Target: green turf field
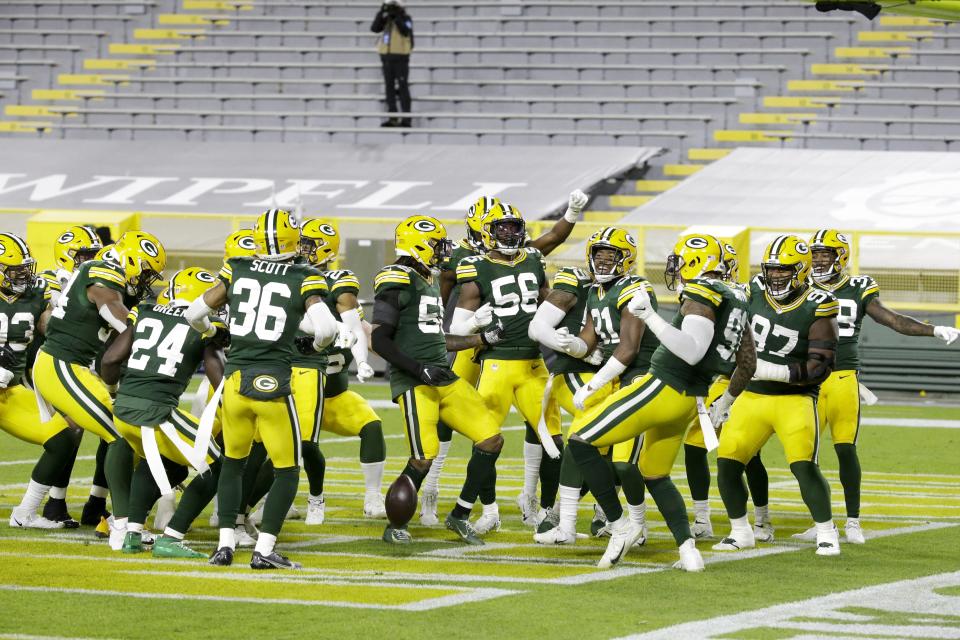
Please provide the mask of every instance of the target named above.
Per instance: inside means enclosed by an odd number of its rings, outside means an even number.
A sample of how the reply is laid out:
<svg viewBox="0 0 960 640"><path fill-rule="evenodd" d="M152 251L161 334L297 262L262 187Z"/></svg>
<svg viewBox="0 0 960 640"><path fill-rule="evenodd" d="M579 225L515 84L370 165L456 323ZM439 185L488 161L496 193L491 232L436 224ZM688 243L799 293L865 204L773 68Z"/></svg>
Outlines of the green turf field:
<svg viewBox="0 0 960 640"><path fill-rule="evenodd" d="M606 541L584 538L575 547L547 548L532 543L531 531L521 526L514 499L522 485L521 432L515 415L508 419L507 446L498 466L502 530L488 536L486 547L464 547L446 530L410 526L416 543L400 550L380 542L383 524L361 518L362 481L357 441L326 437L320 442L327 459L327 522L319 528L288 521L278 548L306 566L302 572L254 573L247 566L249 551L240 550L231 570L216 569L201 561L168 561L111 552L87 527L69 532L20 531L5 526L9 510L18 502L39 450L3 434L0 470L0 637L211 638L365 637L608 638L645 634L654 637L790 638L795 637L960 637L960 424L960 408L929 406L866 407L859 445L864 472L863 521L869 540L865 546L843 545L840 558L816 558L811 545L791 542L790 535L808 527L808 516L775 440L762 453L771 475L771 507L778 541L748 552L718 555L701 542L708 571L692 575L670 569L677 555L672 538L652 505L648 513L651 537L645 547L632 550L622 567L608 572L594 568ZM403 466L407 451L396 409L381 409L388 444L387 485ZM441 487L441 513L449 510L462 480L468 447L458 436ZM94 441L86 437L68 498L76 517L87 492L93 468ZM826 443L820 459L832 487L838 525L843 523L842 500L833 450ZM212 551L217 532L206 525L209 508L187 539L197 549ZM716 533L728 531L715 486L712 501ZM582 502L579 530L587 533L593 499ZM368 385L364 393L375 400L386 400L385 386ZM687 491L680 463L673 476L684 495ZM305 510L306 484L303 480L297 506Z"/></svg>

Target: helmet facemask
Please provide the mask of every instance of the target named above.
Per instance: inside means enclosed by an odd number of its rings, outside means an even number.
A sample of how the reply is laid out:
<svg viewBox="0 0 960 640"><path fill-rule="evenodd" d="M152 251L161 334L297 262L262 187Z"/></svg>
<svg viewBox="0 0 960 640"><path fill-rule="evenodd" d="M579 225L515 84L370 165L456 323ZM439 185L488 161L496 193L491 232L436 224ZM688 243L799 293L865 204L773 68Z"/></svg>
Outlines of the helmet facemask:
<svg viewBox="0 0 960 640"><path fill-rule="evenodd" d="M445 238L433 240L431 247L433 252L432 257L428 266L435 269L452 256L453 244L449 239Z"/></svg>
<svg viewBox="0 0 960 640"><path fill-rule="evenodd" d="M676 291L678 281L681 281L680 271L684 264L682 256L675 254L670 254L667 258L664 274L665 283L669 291Z"/></svg>
<svg viewBox="0 0 960 640"><path fill-rule="evenodd" d="M763 273L765 289L770 296L776 300L783 300L792 294L801 285L798 276L800 265L782 265L778 263L765 263L760 266ZM771 273L774 271L778 272L776 276Z"/></svg>
<svg viewBox="0 0 960 640"><path fill-rule="evenodd" d="M602 283L606 283L617 279L623 275L623 268L624 256L623 252L619 249L610 245L597 243L591 247L590 267L596 281Z"/></svg>
<svg viewBox="0 0 960 640"><path fill-rule="evenodd" d="M507 256L512 256L516 254L524 244L526 237L525 222L519 218L504 218L491 221L490 226L490 235L493 241L495 250Z"/></svg>
<svg viewBox="0 0 960 640"><path fill-rule="evenodd" d="M94 259L99 251L103 247L91 247L87 248L81 248L77 249L73 252L74 268L78 267L85 262Z"/></svg>
<svg viewBox="0 0 960 640"><path fill-rule="evenodd" d="M15 295L19 295L25 292L33 286L36 278L36 261L31 257L25 257L22 263L18 265L0 265L0 272L3 276L2 281L3 285L2 288Z"/></svg>
<svg viewBox="0 0 960 640"><path fill-rule="evenodd" d="M312 238L301 236L301 237L298 243L298 254L302 257L308 260L311 264L320 266L317 251L320 245L318 241Z"/></svg>
<svg viewBox="0 0 960 640"><path fill-rule="evenodd" d="M158 273L144 263L141 263L141 271L139 275L132 278L128 281L127 288L127 293L139 300L143 300L148 294L152 293L152 285L162 279L162 274Z"/></svg>
<svg viewBox="0 0 960 640"><path fill-rule="evenodd" d="M819 283L826 283L831 281L842 272L841 259L840 250L832 247L820 246L811 246L811 276L813 280ZM827 267L822 264L818 265L817 254L829 254L832 259Z"/></svg>

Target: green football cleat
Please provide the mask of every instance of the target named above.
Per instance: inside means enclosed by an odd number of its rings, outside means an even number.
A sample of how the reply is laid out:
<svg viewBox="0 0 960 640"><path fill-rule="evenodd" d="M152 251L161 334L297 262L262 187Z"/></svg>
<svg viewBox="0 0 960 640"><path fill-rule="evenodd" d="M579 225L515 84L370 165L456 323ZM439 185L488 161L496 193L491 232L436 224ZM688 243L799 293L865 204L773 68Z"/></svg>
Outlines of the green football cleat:
<svg viewBox="0 0 960 640"><path fill-rule="evenodd" d="M455 532L465 542L470 545L481 546L485 544L468 520L455 518L452 513L447 516L445 523L447 529Z"/></svg>
<svg viewBox="0 0 960 640"><path fill-rule="evenodd" d="M155 540L152 553L153 557L168 558L188 558L192 559L207 558L206 554L191 549L184 544L182 540L167 536L161 536Z"/></svg>
<svg viewBox="0 0 960 640"><path fill-rule="evenodd" d="M121 552L131 554L140 553L145 551L142 541L141 534L138 532L127 532L123 541Z"/></svg>
<svg viewBox="0 0 960 640"><path fill-rule="evenodd" d="M393 544L409 544L412 542L412 538L406 528L396 528L390 525L387 525L382 536L382 538L385 542Z"/></svg>

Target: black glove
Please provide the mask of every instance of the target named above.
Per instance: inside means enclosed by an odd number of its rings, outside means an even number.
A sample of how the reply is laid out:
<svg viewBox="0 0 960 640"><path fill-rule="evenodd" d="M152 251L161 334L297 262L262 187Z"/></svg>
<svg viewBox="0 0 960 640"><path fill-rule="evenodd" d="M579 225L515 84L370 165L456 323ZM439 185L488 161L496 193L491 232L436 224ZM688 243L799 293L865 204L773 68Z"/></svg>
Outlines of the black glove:
<svg viewBox="0 0 960 640"><path fill-rule="evenodd" d="M295 346L300 353L304 355L313 355L317 353L314 347L314 336L304 336L295 337Z"/></svg>
<svg viewBox="0 0 960 640"><path fill-rule="evenodd" d="M426 384L432 386L441 386L456 379L456 376L449 368L426 364L421 365L419 375L421 380Z"/></svg>
<svg viewBox="0 0 960 640"><path fill-rule="evenodd" d="M213 347L220 350L224 350L230 345L231 337L229 329L225 326L218 325L214 325L217 330L210 343Z"/></svg>
<svg viewBox="0 0 960 640"><path fill-rule="evenodd" d="M505 328L500 318L495 318L493 322L489 324L481 330L479 334L483 343L488 346L497 344L503 339L503 335Z"/></svg>
<svg viewBox="0 0 960 640"><path fill-rule="evenodd" d="M0 345L0 366L11 371L15 368L17 361L16 353L12 349L9 344Z"/></svg>

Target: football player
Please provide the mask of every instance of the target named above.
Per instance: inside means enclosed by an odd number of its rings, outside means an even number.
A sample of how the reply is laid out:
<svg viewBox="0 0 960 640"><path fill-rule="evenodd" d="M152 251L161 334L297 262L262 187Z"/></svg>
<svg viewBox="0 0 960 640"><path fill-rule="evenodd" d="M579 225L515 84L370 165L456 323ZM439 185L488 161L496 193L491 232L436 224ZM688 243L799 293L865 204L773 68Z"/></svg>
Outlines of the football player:
<svg viewBox="0 0 960 640"><path fill-rule="evenodd" d="M129 231L124 233L113 247L114 260L88 260L79 265L62 291L48 323L46 340L35 361L34 376L42 417L49 417L55 411L108 443L104 466L114 512L109 531L111 547L120 548L124 536L131 475L133 470L133 451L114 426L110 391L90 368L112 334L125 332L129 308L151 293L151 285L160 279L166 262L165 250L157 238L147 232Z"/></svg>
<svg viewBox="0 0 960 640"><path fill-rule="evenodd" d="M828 376L833 366L838 337L837 316L840 306L833 294L810 287L806 281L810 271L810 250L800 238L790 235L777 236L766 250L761 264L762 274L752 281L750 302L751 326L758 359L754 378L729 411L729 419L721 432L718 454L718 487L732 525L730 534L714 546L715 550L734 551L755 546L755 537L746 515L747 498L742 476L746 464L775 432L783 447L786 459L799 484L802 497L817 525L817 554L827 556L840 554L838 534L832 519L829 488L817 462L819 439L817 396L819 386Z"/></svg>
<svg viewBox="0 0 960 640"><path fill-rule="evenodd" d="M293 569L301 567L275 551L276 540L298 488L301 436L289 381L295 333L302 320L310 327L317 350L329 345L338 334L338 324L321 298L328 292L324 278L309 266L295 264L300 233L288 211L272 208L259 216L254 228L255 258L230 258L220 271L219 282L191 303L184 315L192 327L208 338L217 332L209 316L229 302L230 351L224 371L222 406L224 452L218 488L220 539L209 563L221 566L231 566L236 542L234 524L243 499L243 468L257 431L274 465L274 479L265 504L261 529L250 564L252 569Z"/></svg>
<svg viewBox="0 0 960 640"><path fill-rule="evenodd" d="M329 348L324 355L325 364L318 365L317 353L309 356L300 355L294 359L293 386L301 427L304 431L304 452L315 444L321 431L360 438L360 462L365 484L363 515L368 518L382 518L386 515L381 491L386 449L381 420L361 395L348 389L349 380L348 367L354 359L357 363L357 377L362 384L375 374L368 362L368 340L358 299L360 284L354 273L348 270L328 270L339 255L341 237L334 221L325 219L312 219L302 224L299 254L315 267L323 271L329 290L326 301L333 315L356 335L356 341L351 348ZM320 472L315 481L312 477L305 524L322 524L324 517L322 455Z"/></svg>
<svg viewBox="0 0 960 640"><path fill-rule="evenodd" d="M479 335L462 336L445 334L442 329L443 310L439 287L433 272L449 254L450 246L443 224L430 216L413 215L401 222L395 232L396 262L382 268L375 277L375 299L372 340L375 351L391 364L391 395L401 408L411 455L402 474L409 477L418 491L438 450L437 423L442 420L474 443L463 488L454 508L446 519L446 526L469 544L484 544L467 519L481 489L495 472L495 464L503 444L498 423L474 388L451 371L446 358L446 352L497 344L502 336L503 325L495 321L482 329ZM406 528L388 524L382 537L386 542L408 544L412 540Z"/></svg>
<svg viewBox="0 0 960 640"><path fill-rule="evenodd" d="M456 271L462 259L486 252L482 239L482 220L493 207L501 203L499 199L482 195L466 212L466 237L454 247L451 256L441 266L441 293L445 308L459 297L456 275ZM533 240L524 239L526 245L539 250L545 257L567 240L589 199L583 192L576 190L569 195L567 209L561 219L556 222L550 230ZM420 522L425 525L432 526L438 523L437 508L439 479L452 437L452 431L441 422L438 431L440 442L439 452L424 483L422 496ZM465 350L455 353L453 372L475 387L480 374L479 350ZM536 466L542 451L538 440L532 432L533 426L529 424L525 440L525 465L530 465L531 470ZM534 496L536 487L531 488L519 502L528 513L533 509L533 515L528 515L527 520L533 520L536 513L535 498L527 499L526 494ZM549 482L559 474L554 462L548 459L544 470Z"/></svg>
<svg viewBox="0 0 960 640"><path fill-rule="evenodd" d="M37 513L42 500L61 477L64 468L72 465L78 443L77 435L61 415L42 423L33 393L23 385L27 351L32 341L46 330L51 290L44 280L36 278L36 263L26 243L19 237L10 233L0 233L0 429L22 440L43 446L44 451L34 468L27 489L19 506L13 509L9 522L12 527L52 529L66 527L67 521L50 519Z"/></svg>
<svg viewBox="0 0 960 640"><path fill-rule="evenodd" d="M812 266L811 285L831 293L839 300L839 341L834 370L821 386L818 404L822 430L829 427L838 461L840 481L844 492L847 519L844 529L846 541L857 545L865 542L860 522L860 502L861 468L856 447L860 423L859 358L859 340L862 321L867 314L875 321L904 335L917 336L934 336L950 346L960 335L960 330L947 326L935 326L891 310L881 302L879 285L868 275L850 276L847 269L851 253L849 237L835 230L822 228L810 238ZM816 526L793 537L808 540L816 539Z"/></svg>
<svg viewBox="0 0 960 640"><path fill-rule="evenodd" d="M658 342L653 334L645 331L643 322L632 314L622 312L639 288L645 289L656 309L656 301L651 284L640 276L630 275L637 258L636 241L625 230L608 226L588 238L586 248L588 265L595 283L589 288L585 307L584 326L577 336L569 336L569 328L551 332L551 336L561 338L547 345L575 358L584 358L600 344L605 365L576 389L572 399L575 411L583 411L588 403L596 404L610 394L615 386L626 386L646 373ZM645 529L645 499L644 480L637 465L641 443L640 437L614 445L612 460L626 499L630 518ZM564 508L565 520L557 519L552 529L535 534L534 538L538 543L575 544L576 501ZM582 482L571 454L568 452L560 471L567 467L567 477L561 480L561 496L578 497ZM637 542L643 544L646 533Z"/></svg>
<svg viewBox="0 0 960 640"><path fill-rule="evenodd" d="M137 553L144 550L142 535L145 520L154 503L161 495L172 495L172 487L184 482L192 465L199 472L187 486L162 536L155 539L152 552L155 557L202 558L207 556L185 546L182 541L192 522L210 501L216 491L220 465L220 449L211 438L215 433L202 433L197 418L178 407L180 398L201 361L213 386L219 386L224 372L216 337L206 338L191 330L183 314L189 304L216 283L216 276L202 269L186 268L173 275L165 292L154 302L139 303L130 313L130 326L112 342L103 357L101 373L105 384L120 384L113 406L115 426L141 459L131 481L126 535L121 548L124 553Z"/></svg>
<svg viewBox="0 0 960 640"><path fill-rule="evenodd" d="M675 566L688 571L703 571L704 563L691 534L683 499L669 475L687 429L697 412L697 398L705 396L712 378L726 368L728 362L738 362L727 393L734 397L744 388L752 373L752 342L745 335L747 301L743 292L719 280L724 272L722 245L709 235L692 235L680 238L667 262L667 275L683 283L679 309L672 323L668 323L657 314L646 288L638 287L627 307L661 341L652 358L649 373L619 390L575 419L567 445L577 463L585 481L611 524L611 538L598 566L606 569L618 563L643 533L643 527L624 514L617 495L613 474L598 450L643 435L639 464L645 483L679 546L680 560Z"/></svg>
<svg viewBox="0 0 960 640"><path fill-rule="evenodd" d="M707 538L714 536L710 517L709 492L711 477L703 431L699 426L699 420L695 420L688 432L684 442L684 457L687 479L693 505L694 519L690 529L696 539ZM759 452L746 464L746 476L751 498L755 506L755 539L770 543L774 538L774 529L769 517L768 504L768 477ZM740 288L749 296L749 288L739 282L739 263L735 248L728 243L724 243L724 261L726 272L723 279L732 286ZM733 363L729 363L727 373L721 373L711 385L706 401L706 406L711 406L729 386L729 377L733 370ZM714 408L715 415L722 407L722 403Z"/></svg>

